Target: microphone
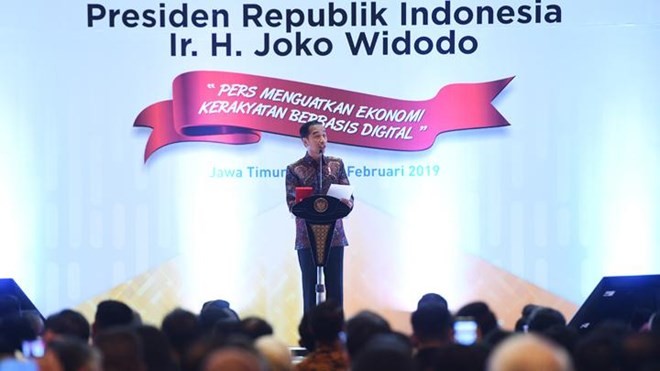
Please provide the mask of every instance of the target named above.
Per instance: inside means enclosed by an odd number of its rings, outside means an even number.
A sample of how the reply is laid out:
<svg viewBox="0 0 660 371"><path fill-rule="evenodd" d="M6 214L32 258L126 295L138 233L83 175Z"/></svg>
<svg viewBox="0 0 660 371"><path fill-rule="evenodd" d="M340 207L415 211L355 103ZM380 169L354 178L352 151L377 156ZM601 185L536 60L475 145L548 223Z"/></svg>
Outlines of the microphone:
<svg viewBox="0 0 660 371"><path fill-rule="evenodd" d="M319 193L321 193L323 188L322 182L323 176L323 149L320 149L319 152Z"/></svg>

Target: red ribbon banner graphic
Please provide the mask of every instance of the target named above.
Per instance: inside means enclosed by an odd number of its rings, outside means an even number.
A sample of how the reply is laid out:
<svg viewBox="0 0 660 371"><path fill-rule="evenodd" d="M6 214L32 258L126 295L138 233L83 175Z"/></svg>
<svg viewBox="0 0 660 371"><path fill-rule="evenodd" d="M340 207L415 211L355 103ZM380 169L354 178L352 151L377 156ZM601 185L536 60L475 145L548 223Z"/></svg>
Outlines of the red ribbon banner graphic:
<svg viewBox="0 0 660 371"><path fill-rule="evenodd" d="M246 144L259 142L262 132L297 137L300 124L315 119L324 124L332 142L362 147L406 151L418 151L430 148L439 134L449 131L503 126L510 125L501 114L490 103L514 77L480 83L457 83L442 87L433 99L422 101L408 101L377 96L317 85L247 74L216 71L194 71L181 74L174 79L172 99L155 103L144 109L135 120L134 126L153 128L146 146L144 159L145 163L153 152L169 144L190 141L212 142L230 144Z"/></svg>

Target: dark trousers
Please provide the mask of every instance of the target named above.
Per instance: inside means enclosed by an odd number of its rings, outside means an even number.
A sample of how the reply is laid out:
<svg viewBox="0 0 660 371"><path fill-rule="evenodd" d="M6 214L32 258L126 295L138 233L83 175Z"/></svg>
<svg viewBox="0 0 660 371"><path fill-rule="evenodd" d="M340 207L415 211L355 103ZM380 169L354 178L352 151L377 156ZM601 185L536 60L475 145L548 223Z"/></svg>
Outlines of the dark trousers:
<svg viewBox="0 0 660 371"><path fill-rule="evenodd" d="M326 300L332 299L343 307L343 264L344 246L333 246L330 250L324 270L326 291ZM316 267L314 263L311 248L297 250L302 276L303 296L304 312L306 313L316 305L316 293L315 289L317 278Z"/></svg>

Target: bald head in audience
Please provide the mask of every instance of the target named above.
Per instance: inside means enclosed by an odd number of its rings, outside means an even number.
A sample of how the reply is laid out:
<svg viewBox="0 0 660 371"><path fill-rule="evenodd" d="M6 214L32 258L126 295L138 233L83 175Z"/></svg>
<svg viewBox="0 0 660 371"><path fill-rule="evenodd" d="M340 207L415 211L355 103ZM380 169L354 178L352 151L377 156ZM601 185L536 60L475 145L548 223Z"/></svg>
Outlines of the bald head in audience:
<svg viewBox="0 0 660 371"><path fill-rule="evenodd" d="M271 335L266 335L258 338L255 342L255 347L265 359L270 367L270 371L288 371L293 370L292 358L291 353L287 345L278 339Z"/></svg>
<svg viewBox="0 0 660 371"><path fill-rule="evenodd" d="M222 348L211 353L207 359L203 369L205 371L264 371L268 369L264 362L255 354L246 350L237 348Z"/></svg>
<svg viewBox="0 0 660 371"><path fill-rule="evenodd" d="M573 367L568 353L562 349L539 336L532 334L524 334L510 337L495 348L489 360L487 370L490 371L572 371Z"/></svg>

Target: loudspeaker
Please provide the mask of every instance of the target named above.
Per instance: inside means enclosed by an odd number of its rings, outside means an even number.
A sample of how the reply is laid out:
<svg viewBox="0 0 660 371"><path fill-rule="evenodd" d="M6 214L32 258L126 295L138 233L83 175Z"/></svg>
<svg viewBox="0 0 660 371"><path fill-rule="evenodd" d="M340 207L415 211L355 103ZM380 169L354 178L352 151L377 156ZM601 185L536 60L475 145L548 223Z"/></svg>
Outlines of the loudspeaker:
<svg viewBox="0 0 660 371"><path fill-rule="evenodd" d="M0 297L7 296L12 296L17 299L19 304L19 308L22 313L33 312L39 315L42 319L44 318L32 302L20 287L13 279L9 278L0 278Z"/></svg>
<svg viewBox="0 0 660 371"><path fill-rule="evenodd" d="M603 321L612 320L622 322L629 325L634 325L636 321L639 321L638 317L660 310L660 275L642 275L638 276L621 276L603 277L587 299L582 305L568 324L582 333L587 332Z"/></svg>

